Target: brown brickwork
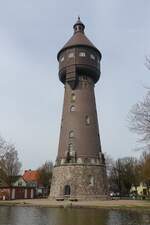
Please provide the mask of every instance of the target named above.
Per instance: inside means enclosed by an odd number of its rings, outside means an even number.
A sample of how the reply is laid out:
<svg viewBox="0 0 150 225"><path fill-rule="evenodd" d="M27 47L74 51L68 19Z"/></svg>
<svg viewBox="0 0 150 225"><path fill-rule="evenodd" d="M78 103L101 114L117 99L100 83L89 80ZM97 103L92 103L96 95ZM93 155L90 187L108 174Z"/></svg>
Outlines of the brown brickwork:
<svg viewBox="0 0 150 225"><path fill-rule="evenodd" d="M99 80L100 74L100 66L101 54L97 48L88 40L84 33L84 29L85 27L79 18L77 22L74 26L74 34L67 44L58 52L59 70L59 78L65 86L64 102L60 134L58 153L53 173L50 195L50 199L63 199L67 198L74 199L95 199L106 198L107 186L106 176L105 161L101 148L100 137L98 123L96 106L94 89L95 83Z"/></svg>

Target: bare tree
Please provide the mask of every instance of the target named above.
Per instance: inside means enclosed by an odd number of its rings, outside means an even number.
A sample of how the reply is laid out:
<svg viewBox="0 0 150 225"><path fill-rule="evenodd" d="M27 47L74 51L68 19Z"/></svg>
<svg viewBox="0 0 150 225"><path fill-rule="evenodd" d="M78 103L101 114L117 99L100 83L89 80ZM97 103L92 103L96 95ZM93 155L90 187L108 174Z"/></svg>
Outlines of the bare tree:
<svg viewBox="0 0 150 225"><path fill-rule="evenodd" d="M5 143L4 139L0 136L0 178L4 179L5 180L6 179L6 175L3 169L4 167L4 163L3 165L4 160L3 162L5 150Z"/></svg>
<svg viewBox="0 0 150 225"><path fill-rule="evenodd" d="M150 150L150 88L148 88L148 91L146 95L143 100L144 101L140 101L132 107L129 113L128 119L129 123L129 129L140 136L139 141L140 142L142 142L146 145L138 148L138 149L149 150ZM146 56L146 60L145 65L150 71L150 56Z"/></svg>
<svg viewBox="0 0 150 225"><path fill-rule="evenodd" d="M49 188L51 184L51 180L52 176L53 165L52 161L46 161L42 166L38 168L39 176L39 182L43 184L43 186Z"/></svg>
<svg viewBox="0 0 150 225"><path fill-rule="evenodd" d="M140 137L139 141L145 143L147 149L150 149L150 92L149 90L143 101L141 101L134 105L131 110L128 117L129 125L129 129L139 135Z"/></svg>
<svg viewBox="0 0 150 225"><path fill-rule="evenodd" d="M150 138L150 88L148 88L148 91L146 95L143 100L134 105L131 110L128 117L130 125L129 126L130 130L134 132L140 136L139 141L140 142L144 144L143 146L138 148L144 150L144 151L139 161L139 163L138 168L140 181L144 182L147 186L147 190L149 190L150 184ZM150 56L146 56L146 60L145 65L150 71Z"/></svg>
<svg viewBox="0 0 150 225"><path fill-rule="evenodd" d="M141 157L140 158L140 163L139 161L140 167L141 177L141 181L146 184L148 193L148 195L150 194L149 190L150 184L150 153L148 152L143 152Z"/></svg>
<svg viewBox="0 0 150 225"><path fill-rule="evenodd" d="M150 56L146 56L146 60L145 65L150 71Z"/></svg>
<svg viewBox="0 0 150 225"><path fill-rule="evenodd" d="M113 168L115 164L115 160L109 155L106 153L105 154L105 158L106 170L108 178L111 173L112 169Z"/></svg>
<svg viewBox="0 0 150 225"><path fill-rule="evenodd" d="M138 163L136 158L130 157L124 157L126 158L117 159L111 168L111 170L109 176L109 183L110 191L117 192L118 192L122 195L126 195L129 194L132 185L138 186L139 182Z"/></svg>
<svg viewBox="0 0 150 225"><path fill-rule="evenodd" d="M4 154L6 143L4 139L0 136L0 157Z"/></svg>
<svg viewBox="0 0 150 225"><path fill-rule="evenodd" d="M11 185L14 176L15 176L19 174L21 167L21 163L18 158L18 153L15 146L6 142L5 140L0 137L0 171L1 171L0 173L4 180L10 185Z"/></svg>

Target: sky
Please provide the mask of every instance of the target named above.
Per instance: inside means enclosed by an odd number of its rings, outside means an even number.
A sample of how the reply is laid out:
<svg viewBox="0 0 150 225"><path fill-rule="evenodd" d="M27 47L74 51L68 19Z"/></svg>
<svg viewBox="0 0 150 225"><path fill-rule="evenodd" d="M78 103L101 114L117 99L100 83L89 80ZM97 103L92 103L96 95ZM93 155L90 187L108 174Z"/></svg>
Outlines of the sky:
<svg viewBox="0 0 150 225"><path fill-rule="evenodd" d="M86 27L85 31L87 36L102 53L101 70L101 77L95 88L96 100L102 147L102 151L114 158L130 156L136 156L139 154L134 150L137 145L137 136L129 131L127 117L132 105L142 99L146 93L146 87L150 86L150 72L145 66L145 56L150 54L150 0L91 0L62 0L64 1L40 0L0 0L0 135L8 141L16 145L20 159L23 165L23 169L35 169L41 165L47 160L55 161L58 148L60 125L62 111L64 90L63 84L58 80L58 63L56 58L57 53L73 34L72 26L76 22L78 14Z"/></svg>

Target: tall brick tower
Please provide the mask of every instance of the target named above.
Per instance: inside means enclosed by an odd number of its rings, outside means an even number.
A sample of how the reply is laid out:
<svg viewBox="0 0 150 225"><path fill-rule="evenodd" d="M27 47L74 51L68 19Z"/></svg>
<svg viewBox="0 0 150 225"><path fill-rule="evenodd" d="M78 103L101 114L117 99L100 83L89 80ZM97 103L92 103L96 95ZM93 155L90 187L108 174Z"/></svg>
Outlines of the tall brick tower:
<svg viewBox="0 0 150 225"><path fill-rule="evenodd" d="M59 145L58 153L55 166L53 172L52 182L50 194L50 198L58 200L67 198L74 199L97 199L106 197L106 173L104 156L101 150L100 138L98 124L94 88L95 83L99 80L100 74L100 67L101 53L89 40L84 33L85 26L84 26L79 17L77 21L73 26L74 30L74 34L71 38L58 53L57 58L59 62L59 79L64 84L65 88L63 111L61 125Z"/></svg>

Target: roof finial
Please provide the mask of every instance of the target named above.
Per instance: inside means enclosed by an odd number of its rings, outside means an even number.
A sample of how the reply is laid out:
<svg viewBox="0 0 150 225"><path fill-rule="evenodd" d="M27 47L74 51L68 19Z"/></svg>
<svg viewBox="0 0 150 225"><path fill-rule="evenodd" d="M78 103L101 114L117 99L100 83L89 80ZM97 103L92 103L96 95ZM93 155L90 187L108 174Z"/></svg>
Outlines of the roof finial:
<svg viewBox="0 0 150 225"><path fill-rule="evenodd" d="M74 29L74 33L80 32L84 33L84 29L85 27L83 23L81 22L79 14L78 17L77 21L74 25L73 27Z"/></svg>

